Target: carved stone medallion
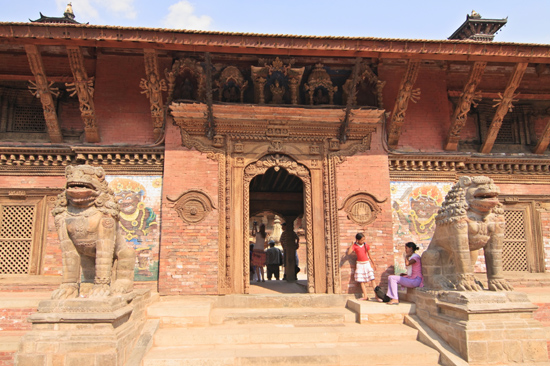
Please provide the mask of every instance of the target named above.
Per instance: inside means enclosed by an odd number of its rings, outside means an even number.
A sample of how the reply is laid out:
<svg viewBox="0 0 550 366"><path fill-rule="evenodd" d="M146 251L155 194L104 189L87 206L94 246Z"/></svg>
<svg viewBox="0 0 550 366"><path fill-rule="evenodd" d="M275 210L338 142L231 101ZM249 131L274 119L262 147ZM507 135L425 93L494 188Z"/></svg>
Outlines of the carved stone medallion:
<svg viewBox="0 0 550 366"><path fill-rule="evenodd" d="M361 192L350 196L345 200L343 206L339 209L345 209L349 219L359 225L364 226L368 225L374 222L382 210L378 203L386 202L383 200L381 201L369 194Z"/></svg>
<svg viewBox="0 0 550 366"><path fill-rule="evenodd" d="M174 208L177 212L179 216L185 223L192 224L198 223L204 220L211 211L215 208L209 196L201 191L195 190L189 190L181 195L177 198L167 197L169 201L175 202Z"/></svg>

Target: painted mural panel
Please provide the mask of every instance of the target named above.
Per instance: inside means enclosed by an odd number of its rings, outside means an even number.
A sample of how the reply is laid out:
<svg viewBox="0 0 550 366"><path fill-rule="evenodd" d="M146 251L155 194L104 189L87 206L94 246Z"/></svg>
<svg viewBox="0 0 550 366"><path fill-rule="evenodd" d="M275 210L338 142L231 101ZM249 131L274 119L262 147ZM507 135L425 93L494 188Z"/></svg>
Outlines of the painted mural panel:
<svg viewBox="0 0 550 366"><path fill-rule="evenodd" d="M417 253L420 254L428 247L435 229L435 217L444 200L446 194L452 187L453 183L447 182L391 182L392 217L394 245L394 263L396 273L405 273L403 256L404 244L410 241L415 242L420 249Z"/></svg>
<svg viewBox="0 0 550 366"><path fill-rule="evenodd" d="M162 180L161 176L106 176L109 186L113 191L120 207L120 222L127 242L135 248L136 252L135 281L156 281L158 277L159 255L160 219Z"/></svg>

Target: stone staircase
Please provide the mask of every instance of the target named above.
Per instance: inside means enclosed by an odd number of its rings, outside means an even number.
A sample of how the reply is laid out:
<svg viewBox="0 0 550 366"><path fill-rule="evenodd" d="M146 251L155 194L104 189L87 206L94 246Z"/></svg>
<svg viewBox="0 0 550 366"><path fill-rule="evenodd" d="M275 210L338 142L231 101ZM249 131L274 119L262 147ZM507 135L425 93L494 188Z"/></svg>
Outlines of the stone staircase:
<svg viewBox="0 0 550 366"><path fill-rule="evenodd" d="M159 321L159 327L154 336L153 346L143 358L142 366L203 365L412 365L438 365L439 353L417 341L418 331L404 324L404 317L414 311L414 304L391 306L375 302L359 302L348 296L298 294L280 295L232 295L216 297L191 296L162 298L148 308L148 319Z"/></svg>

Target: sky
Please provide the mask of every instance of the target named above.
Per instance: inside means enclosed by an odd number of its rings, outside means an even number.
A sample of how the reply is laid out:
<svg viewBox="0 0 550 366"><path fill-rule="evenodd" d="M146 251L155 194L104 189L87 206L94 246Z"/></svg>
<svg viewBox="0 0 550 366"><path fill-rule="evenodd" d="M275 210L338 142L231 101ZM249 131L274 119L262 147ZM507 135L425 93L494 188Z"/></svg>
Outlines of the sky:
<svg viewBox="0 0 550 366"><path fill-rule="evenodd" d="M99 25L220 31L233 32L331 36L370 37L445 40L466 20L466 16L474 10L484 18L493 19L508 18L508 22L496 35L495 42L508 42L550 44L550 30L547 19L550 15L550 0L486 0L482 1L416 0L279 0L275 1L255 0L71 0L77 22ZM40 18L40 13L47 16L61 17L69 0L0 0L0 22L26 22Z"/></svg>

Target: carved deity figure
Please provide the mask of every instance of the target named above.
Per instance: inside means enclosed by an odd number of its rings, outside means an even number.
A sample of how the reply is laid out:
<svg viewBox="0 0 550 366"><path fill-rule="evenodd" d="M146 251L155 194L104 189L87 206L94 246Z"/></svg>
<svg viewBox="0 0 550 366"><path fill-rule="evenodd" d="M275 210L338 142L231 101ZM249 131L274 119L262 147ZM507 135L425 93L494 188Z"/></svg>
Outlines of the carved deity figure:
<svg viewBox="0 0 550 366"><path fill-rule="evenodd" d="M108 187L103 168L84 165L67 167L65 173L67 181L65 189L58 197L53 213L62 251L62 261L63 277L61 286L53 292L52 299L62 299L78 297L105 297L110 295L131 292L133 288L135 257L135 250L127 245L119 226L119 209L112 192ZM81 270L84 282L94 284L88 295L82 292L81 283Z"/></svg>
<svg viewBox="0 0 550 366"><path fill-rule="evenodd" d="M280 85L278 80L275 80L274 84L270 84L270 88L272 95L271 105L272 104L284 104L283 97L286 90L285 87Z"/></svg>
<svg viewBox="0 0 550 366"><path fill-rule="evenodd" d="M460 178L448 193L436 218L436 228L431 243L422 256L423 273L426 287L433 289L455 289L461 291L478 291L483 289L474 277L473 268L478 255L478 250L483 248L487 270L488 284L489 290L496 291L507 291L512 290L512 286L504 279L502 271L502 246L505 228L505 223L502 206L498 199L499 189L490 178L484 176L466 177Z"/></svg>
<svg viewBox="0 0 550 366"><path fill-rule="evenodd" d="M141 79L140 86L143 90L141 93L146 95L150 101L150 105L152 114L157 114L161 112L162 106L162 91L166 91L167 89L165 80L159 80L155 72L151 72L148 76L148 79Z"/></svg>
<svg viewBox="0 0 550 366"><path fill-rule="evenodd" d="M93 83L93 77L87 80L83 75L82 71L78 70L75 73L75 81L72 83L66 83L67 91L72 92L70 95L71 97L77 94L80 104L80 109L83 114L87 114L92 109L91 105L94 92Z"/></svg>

